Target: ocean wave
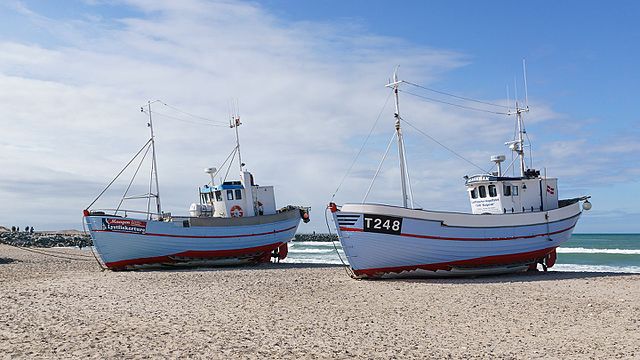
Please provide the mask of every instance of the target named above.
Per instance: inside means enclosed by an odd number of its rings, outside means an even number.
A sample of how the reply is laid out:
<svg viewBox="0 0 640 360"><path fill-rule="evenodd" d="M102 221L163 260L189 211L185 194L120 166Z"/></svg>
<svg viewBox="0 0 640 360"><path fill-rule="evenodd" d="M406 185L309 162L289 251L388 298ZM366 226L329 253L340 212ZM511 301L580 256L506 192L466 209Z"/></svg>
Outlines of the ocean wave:
<svg viewBox="0 0 640 360"><path fill-rule="evenodd" d="M590 248L584 248L580 247L576 248L567 248L559 247L557 249L557 253L566 253L589 254L621 254L636 255L640 255L640 249L612 249Z"/></svg>
<svg viewBox="0 0 640 360"><path fill-rule="evenodd" d="M287 257L286 259L282 260L282 262L289 263L299 263L322 264L327 264L332 265L341 264L340 260L336 257L335 259L333 258L328 258L330 259L325 258L319 259L321 258L299 258Z"/></svg>
<svg viewBox="0 0 640 360"><path fill-rule="evenodd" d="M568 264L555 264L552 270L556 271L577 272L601 272L624 273L640 273L640 266L619 266L597 265Z"/></svg>
<svg viewBox="0 0 640 360"><path fill-rule="evenodd" d="M324 254L328 254L335 253L335 249L331 248L329 249L325 248L317 249L310 249L308 248L304 249L300 249L293 247L289 249L289 254L302 253L309 253ZM342 249L339 249L340 252L343 253Z"/></svg>
<svg viewBox="0 0 640 360"><path fill-rule="evenodd" d="M326 246L334 247L333 242L325 242L305 241L292 241L290 244L293 246L309 246L324 247L328 247ZM339 241L336 241L335 244L336 246L340 247L340 245Z"/></svg>

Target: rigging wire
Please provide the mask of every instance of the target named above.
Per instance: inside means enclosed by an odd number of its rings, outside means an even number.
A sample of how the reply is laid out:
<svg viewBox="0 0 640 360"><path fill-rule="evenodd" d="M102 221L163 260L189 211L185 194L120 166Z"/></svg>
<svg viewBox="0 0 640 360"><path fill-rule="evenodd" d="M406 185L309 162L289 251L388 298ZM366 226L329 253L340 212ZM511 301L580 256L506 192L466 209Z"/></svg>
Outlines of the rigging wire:
<svg viewBox="0 0 640 360"><path fill-rule="evenodd" d="M147 146L147 148L134 173L129 184L124 193L116 209L115 214L116 215L120 208L135 179L144 161L144 160L148 154L149 150L150 150L151 146Z"/></svg>
<svg viewBox="0 0 640 360"><path fill-rule="evenodd" d="M231 152L220 166L217 171L213 174L214 179L215 177L222 169L224 167L226 163L231 157L235 152L237 148L238 147L234 147L232 151ZM225 178L226 180L226 175ZM228 171L227 172L228 174Z"/></svg>
<svg viewBox="0 0 640 360"><path fill-rule="evenodd" d="M350 173L357 161L372 134L380 119L382 114L386 108L387 104L393 93L390 91L387 97L382 108L379 113L375 121L363 143L347 171L342 178L331 198L333 200L347 177Z"/></svg>
<svg viewBox="0 0 640 360"><path fill-rule="evenodd" d="M528 146L529 148L529 162L530 160L529 168L533 168L533 150L531 141L527 132L525 132L525 135L529 144Z"/></svg>
<svg viewBox="0 0 640 360"><path fill-rule="evenodd" d="M437 90L416 84L411 82L406 81L402 81L405 83L422 89L440 94L463 100L470 101L478 103L497 107L509 109L509 107L507 106L502 105L488 102L456 95L442 91Z"/></svg>
<svg viewBox="0 0 640 360"><path fill-rule="evenodd" d="M231 160L228 165L227 170L224 177L223 182L226 181L228 175L232 165L233 165L233 159L234 159L236 154L237 154L238 147L236 146L234 149L233 154L232 152L233 156L232 155Z"/></svg>
<svg viewBox="0 0 640 360"><path fill-rule="evenodd" d="M152 138L150 138L134 156L122 169L97 197L85 208L88 209L101 197L118 178L128 167L149 144L152 140Z"/></svg>
<svg viewBox="0 0 640 360"><path fill-rule="evenodd" d="M225 121L215 120L196 115L180 109L174 106L168 104L162 101L158 101L162 104L176 111L181 113L201 120L223 124L225 127L229 125Z"/></svg>
<svg viewBox="0 0 640 360"><path fill-rule="evenodd" d="M444 104L465 109L470 110L488 113L502 115L509 115L509 112L502 112L483 109L462 105L449 102L433 98L428 97L407 91L406 90L398 89L398 91L409 94L427 101L435 102Z"/></svg>
<svg viewBox="0 0 640 360"><path fill-rule="evenodd" d="M387 156L394 139L395 139L397 134L394 130L394 132L392 136L386 149L382 159L373 177L365 195L363 199L362 203L366 202L366 200L374 184L375 180L379 173Z"/></svg>
<svg viewBox="0 0 640 360"><path fill-rule="evenodd" d="M200 125L218 127L228 127L228 125L224 125L212 123L207 123L189 120L166 114L166 113L159 112L155 109L152 113L159 116L183 122ZM148 114L146 110L143 110L142 113Z"/></svg>
<svg viewBox="0 0 640 360"><path fill-rule="evenodd" d="M477 168L485 173L488 173L488 171L477 165L458 153L440 142L415 126L410 122L403 118L402 117L402 121L403 121L411 127L418 132L431 140L464 161Z"/></svg>

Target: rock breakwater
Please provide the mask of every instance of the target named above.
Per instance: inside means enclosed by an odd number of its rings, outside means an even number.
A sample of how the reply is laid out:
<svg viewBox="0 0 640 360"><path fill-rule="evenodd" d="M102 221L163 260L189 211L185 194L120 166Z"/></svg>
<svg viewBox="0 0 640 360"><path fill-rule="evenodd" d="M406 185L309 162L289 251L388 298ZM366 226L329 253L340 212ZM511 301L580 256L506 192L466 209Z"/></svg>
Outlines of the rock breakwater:
<svg viewBox="0 0 640 360"><path fill-rule="evenodd" d="M2 232L0 235L0 242L9 245L23 247L39 247L43 248L58 247L81 247L92 246L92 242L90 236L79 233L75 233L71 234L67 233L52 233L40 232L31 234L24 232Z"/></svg>

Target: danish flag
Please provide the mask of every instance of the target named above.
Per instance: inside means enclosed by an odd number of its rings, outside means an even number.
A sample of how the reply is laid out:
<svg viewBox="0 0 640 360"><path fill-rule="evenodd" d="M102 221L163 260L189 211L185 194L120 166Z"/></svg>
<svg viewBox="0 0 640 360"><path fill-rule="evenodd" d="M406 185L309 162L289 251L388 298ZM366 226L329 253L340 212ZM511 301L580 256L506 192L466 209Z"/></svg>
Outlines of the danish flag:
<svg viewBox="0 0 640 360"><path fill-rule="evenodd" d="M552 195L553 195L555 191L554 192L554 188L548 185L547 186L547 192Z"/></svg>

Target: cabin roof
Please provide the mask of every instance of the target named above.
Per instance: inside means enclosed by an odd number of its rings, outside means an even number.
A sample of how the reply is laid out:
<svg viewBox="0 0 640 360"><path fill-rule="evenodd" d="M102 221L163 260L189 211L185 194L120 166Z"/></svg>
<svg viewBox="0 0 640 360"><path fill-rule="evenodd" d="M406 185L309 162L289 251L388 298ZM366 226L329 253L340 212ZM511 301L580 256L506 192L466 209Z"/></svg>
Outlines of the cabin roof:
<svg viewBox="0 0 640 360"><path fill-rule="evenodd" d="M520 180L522 180L526 178L518 177L507 177L491 175L485 175L487 174L483 175L474 175L467 178L465 184L472 184L484 182L509 181Z"/></svg>
<svg viewBox="0 0 640 360"><path fill-rule="evenodd" d="M224 183L226 184L217 185L212 187L208 185L206 185L200 188L200 192L203 193L209 193L220 190L240 189L244 189L244 187L240 184L228 184Z"/></svg>
<svg viewBox="0 0 640 360"><path fill-rule="evenodd" d="M538 174L534 177L530 176L520 177L509 177L499 176L484 174L477 174L479 175L474 175L467 178L464 185L470 185L480 183L494 182L505 181L516 181L529 180L538 178ZM547 177L548 180L554 179Z"/></svg>

